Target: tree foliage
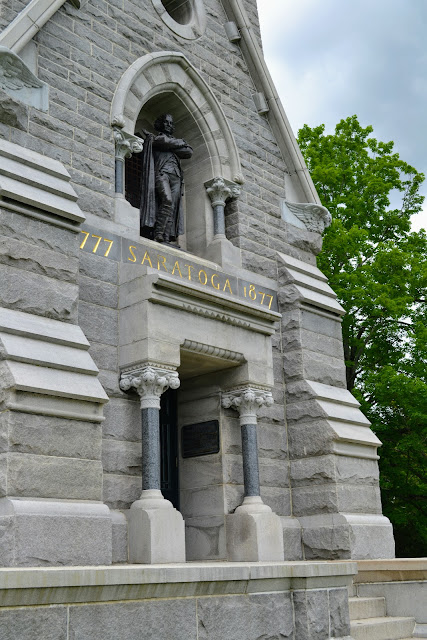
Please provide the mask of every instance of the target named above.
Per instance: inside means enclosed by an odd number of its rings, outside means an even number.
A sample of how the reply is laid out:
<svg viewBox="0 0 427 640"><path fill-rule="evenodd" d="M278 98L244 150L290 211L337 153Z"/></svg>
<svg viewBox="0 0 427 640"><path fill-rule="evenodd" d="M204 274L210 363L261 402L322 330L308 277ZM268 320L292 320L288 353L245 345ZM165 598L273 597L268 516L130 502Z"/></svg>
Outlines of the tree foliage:
<svg viewBox="0 0 427 640"><path fill-rule="evenodd" d="M324 125L312 128L305 125L299 132L298 141L323 205L329 209L333 218L331 226L325 231L323 249L317 261L347 312L342 325L348 389L355 394L383 444L380 463L384 512L394 524L397 554L401 556L427 555L427 311L426 296L427 274L427 238L424 230L411 232L411 216L421 210L423 199L419 192L424 176L400 158L393 150L394 142L380 142L372 137L373 127L362 128L355 115L339 122L333 135L325 135Z"/></svg>

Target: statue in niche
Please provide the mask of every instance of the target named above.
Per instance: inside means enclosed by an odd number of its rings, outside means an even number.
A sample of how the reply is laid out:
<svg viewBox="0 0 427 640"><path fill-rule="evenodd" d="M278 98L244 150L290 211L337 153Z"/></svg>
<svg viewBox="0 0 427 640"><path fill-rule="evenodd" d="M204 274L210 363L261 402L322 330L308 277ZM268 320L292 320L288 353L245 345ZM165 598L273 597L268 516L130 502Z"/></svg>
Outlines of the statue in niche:
<svg viewBox="0 0 427 640"><path fill-rule="evenodd" d="M145 139L142 157L142 180L140 213L141 235L150 237L161 243L167 243L177 240L184 230L182 195L183 181L183 175L180 160L191 158L193 151L192 147L182 139L173 137L174 129L173 117L169 114L163 114L158 117L154 123L154 129L158 132L157 135L144 131Z"/></svg>

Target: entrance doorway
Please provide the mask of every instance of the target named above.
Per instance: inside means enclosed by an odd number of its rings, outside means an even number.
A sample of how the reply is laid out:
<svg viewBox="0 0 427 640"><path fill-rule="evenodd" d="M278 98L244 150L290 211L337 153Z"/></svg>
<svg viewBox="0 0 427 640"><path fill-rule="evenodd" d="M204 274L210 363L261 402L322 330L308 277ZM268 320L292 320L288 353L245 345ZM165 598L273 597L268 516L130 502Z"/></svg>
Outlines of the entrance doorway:
<svg viewBox="0 0 427 640"><path fill-rule="evenodd" d="M160 438L161 460L161 490L164 497L171 502L176 509L179 510L179 490L178 457L178 439L177 416L177 390L169 389L161 396L160 421Z"/></svg>

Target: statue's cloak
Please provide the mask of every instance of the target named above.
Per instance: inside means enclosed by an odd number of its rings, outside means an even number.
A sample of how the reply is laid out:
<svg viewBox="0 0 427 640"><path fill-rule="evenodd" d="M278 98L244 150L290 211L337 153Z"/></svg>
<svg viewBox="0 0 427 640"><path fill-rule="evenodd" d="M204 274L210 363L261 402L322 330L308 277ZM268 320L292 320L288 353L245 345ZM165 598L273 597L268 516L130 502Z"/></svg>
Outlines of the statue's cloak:
<svg viewBox="0 0 427 640"><path fill-rule="evenodd" d="M151 134L146 136L143 147L142 156L142 171L141 192L140 215L140 224L141 230L145 227L154 227L156 215L155 188L155 167L153 153L153 140L154 136Z"/></svg>
<svg viewBox="0 0 427 640"><path fill-rule="evenodd" d="M154 228L156 220L156 203L155 180L156 173L160 172L170 155L171 151L153 151L153 143L155 140L154 135L148 134L145 139L142 154L142 173L141 190L140 221L141 233L144 227ZM173 226L171 230L171 239L176 239L184 233L184 229L182 191L183 182L181 177L181 191L180 196L175 204L175 209L172 213L173 219Z"/></svg>

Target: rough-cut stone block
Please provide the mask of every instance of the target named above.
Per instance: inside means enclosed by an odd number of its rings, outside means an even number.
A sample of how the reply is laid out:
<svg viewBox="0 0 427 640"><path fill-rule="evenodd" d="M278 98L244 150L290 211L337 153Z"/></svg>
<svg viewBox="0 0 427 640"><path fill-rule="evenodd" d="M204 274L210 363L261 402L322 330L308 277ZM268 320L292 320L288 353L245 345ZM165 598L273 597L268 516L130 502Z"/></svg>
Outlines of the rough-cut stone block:
<svg viewBox="0 0 427 640"><path fill-rule="evenodd" d="M104 604L98 605L70 607L69 622L70 638L89 638L93 640L129 640L157 638L164 640L196 640L197 636L196 615L196 601L192 599L181 599L169 600L159 601L146 601L127 603L119 603L106 606Z"/></svg>
<svg viewBox="0 0 427 640"><path fill-rule="evenodd" d="M334 483L329 485L315 485L308 487L297 487L292 490L292 494L293 512L295 516L309 515L327 513L333 513L338 511L338 499L336 493L336 487Z"/></svg>
<svg viewBox="0 0 427 640"><path fill-rule="evenodd" d="M337 478L338 482L356 484L368 484L377 485L379 478L379 470L377 460L373 460L342 456L336 456L335 462ZM364 490L361 486L362 493Z"/></svg>
<svg viewBox="0 0 427 640"><path fill-rule="evenodd" d="M294 591L292 594L295 616L295 632L297 640L326 640L330 637L329 630L329 617L328 590L322 590Z"/></svg>
<svg viewBox="0 0 427 640"><path fill-rule="evenodd" d="M350 534L348 524L341 514L332 514L327 516L320 515L311 517L304 517L299 519L302 526L302 537L304 553L305 560L322 559L346 559L351 557L351 547Z"/></svg>
<svg viewBox="0 0 427 640"><path fill-rule="evenodd" d="M336 489L338 504L338 511L345 513L366 513L381 514L381 504L380 491L378 486L345 485L338 484Z"/></svg>
<svg viewBox="0 0 427 640"><path fill-rule="evenodd" d="M260 482L262 487L276 487L281 488L289 486L288 465L285 461L266 460L261 458L259 460L259 466Z"/></svg>
<svg viewBox="0 0 427 640"><path fill-rule="evenodd" d="M345 387L345 365L343 359L324 355L320 353L304 350L303 355L303 377L310 380L333 386Z"/></svg>
<svg viewBox="0 0 427 640"><path fill-rule="evenodd" d="M128 476L113 474L104 474L103 481L103 501L113 509L128 509L133 502L138 499L141 493L141 488L142 484L141 477L137 476Z"/></svg>
<svg viewBox="0 0 427 640"><path fill-rule="evenodd" d="M66 282L76 282L78 267L78 263L77 258L64 255L64 254L42 248L34 244L14 239L4 235L0 235L0 262L6 265Z"/></svg>
<svg viewBox="0 0 427 640"><path fill-rule="evenodd" d="M302 421L288 426L289 448L290 459L301 458L331 453L334 433L326 420L320 420L307 424Z"/></svg>
<svg viewBox="0 0 427 640"><path fill-rule="evenodd" d="M18 240L69 256L77 257L79 244L78 242L79 238L75 231L64 229L47 223L28 216L25 216L5 210L0 217L0 234Z"/></svg>
<svg viewBox="0 0 427 640"><path fill-rule="evenodd" d="M29 108L21 102L11 97L2 90L0 90L0 122L4 124L21 130L26 131L28 127L28 118Z"/></svg>
<svg viewBox="0 0 427 640"><path fill-rule="evenodd" d="M64 282L59 282L50 278L11 267L2 266L0 282L0 300L3 306L24 312L68 322L77 322L77 302L78 290L77 285Z"/></svg>
<svg viewBox="0 0 427 640"><path fill-rule="evenodd" d="M287 451L286 431L283 425L273 425L259 422L257 428L259 458L265 458L270 460L275 459L286 459Z"/></svg>
<svg viewBox="0 0 427 640"><path fill-rule="evenodd" d="M71 421L62 418L15 412L7 412L0 415L0 424L8 427L9 451L50 456L64 456L72 458L85 458L95 460L101 458L101 425L96 423L81 422L76 420Z"/></svg>
<svg viewBox="0 0 427 640"><path fill-rule="evenodd" d="M301 560L303 559L302 536L301 526L297 519L292 517L281 517L283 531L284 553L284 560L292 561Z"/></svg>
<svg viewBox="0 0 427 640"><path fill-rule="evenodd" d="M219 598L199 599L198 604L198 640L221 640L228 638L235 640L258 640L262 638L277 639L291 638L293 634L293 614L289 593L271 593L246 596L233 596L225 598Z"/></svg>
<svg viewBox="0 0 427 640"><path fill-rule="evenodd" d="M327 456L320 456L292 461L291 464L291 487L306 486L313 484L327 484L336 480L335 462L336 456L331 455Z"/></svg>
<svg viewBox="0 0 427 640"><path fill-rule="evenodd" d="M117 345L118 335L118 311L85 302L79 302L79 323L89 341L99 342L115 346Z"/></svg>
<svg viewBox="0 0 427 640"><path fill-rule="evenodd" d="M111 260L105 260L104 258L91 255L90 253L86 253L82 251L80 254L80 259L79 263L80 269L80 273L91 278L114 284L117 284L118 280L118 263Z"/></svg>
<svg viewBox="0 0 427 640"><path fill-rule="evenodd" d="M5 452L0 455L0 497L3 497L7 495L7 491L8 469L8 456Z"/></svg>
<svg viewBox="0 0 427 640"><path fill-rule="evenodd" d="M4 640L33 640L36 638L43 638L43 640L67 640L68 636L67 627L67 606L55 606L53 607L30 607L3 609L0 615L0 637Z"/></svg>
<svg viewBox="0 0 427 640"><path fill-rule="evenodd" d="M74 458L56 457L15 453L8 453L8 494L14 496L29 496L37 498L47 498L97 500L102 500L102 463L94 460L82 460Z"/></svg>
<svg viewBox="0 0 427 640"><path fill-rule="evenodd" d="M104 437L115 438L119 440L127 440L133 442L141 440L141 413L140 404L139 400L112 398L105 406L104 410L105 420L103 424L103 431Z"/></svg>
<svg viewBox="0 0 427 640"><path fill-rule="evenodd" d="M80 300L106 307L113 308L117 308L118 298L118 291L117 286L80 275L79 279L80 293Z"/></svg>
<svg viewBox="0 0 427 640"><path fill-rule="evenodd" d="M102 446L102 459L104 472L108 473L123 474L127 476L134 475L141 475L141 444L124 441L109 439L104 439Z"/></svg>
<svg viewBox="0 0 427 640"><path fill-rule="evenodd" d="M350 635L349 606L347 589L330 589L329 592L330 636L336 638L344 637Z"/></svg>
<svg viewBox="0 0 427 640"><path fill-rule="evenodd" d="M109 370L116 372L118 371L118 357L117 348L113 346L97 343L92 343L90 347L89 352L96 364L99 369Z"/></svg>

